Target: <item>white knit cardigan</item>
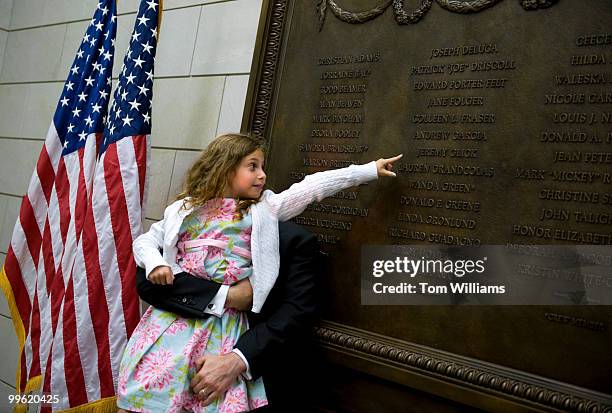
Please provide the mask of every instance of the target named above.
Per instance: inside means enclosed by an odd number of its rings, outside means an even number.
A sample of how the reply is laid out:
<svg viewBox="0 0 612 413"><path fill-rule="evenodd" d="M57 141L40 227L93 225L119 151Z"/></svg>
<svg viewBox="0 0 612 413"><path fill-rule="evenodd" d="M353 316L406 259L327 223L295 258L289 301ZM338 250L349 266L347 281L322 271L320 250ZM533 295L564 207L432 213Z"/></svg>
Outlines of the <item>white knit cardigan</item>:
<svg viewBox="0 0 612 413"><path fill-rule="evenodd" d="M251 247L253 270L250 280L253 290L253 302L252 311L258 314L277 278L280 264L278 222L288 220L302 213L308 204L321 200L342 190L377 178L377 164L373 161L363 165L352 165L346 168L315 173L307 176L300 182L293 184L289 189L277 194L269 190L264 191L259 202L251 206L252 222ZM184 218L190 214L191 209L186 210L181 208L183 201L179 200L166 207L163 220L152 225L149 231L136 238L133 243L134 258L138 265L146 269L147 276L158 266L170 266L174 274L182 271L176 262L178 234ZM161 247L162 254L158 253Z"/></svg>

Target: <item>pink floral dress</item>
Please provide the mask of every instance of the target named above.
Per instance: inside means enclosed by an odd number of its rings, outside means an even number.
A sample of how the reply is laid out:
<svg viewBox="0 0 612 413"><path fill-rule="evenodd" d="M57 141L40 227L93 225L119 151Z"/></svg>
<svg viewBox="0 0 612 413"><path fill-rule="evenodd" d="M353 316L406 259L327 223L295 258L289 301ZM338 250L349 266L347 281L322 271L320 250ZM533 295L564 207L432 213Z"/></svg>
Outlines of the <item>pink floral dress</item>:
<svg viewBox="0 0 612 413"><path fill-rule="evenodd" d="M196 372L196 360L203 355L217 355L231 352L240 335L249 328L246 313L226 309L221 317L210 316L206 319L187 319L166 311L150 307L143 316L128 343L121 364L118 383L117 403L120 408L136 412L216 412L229 413L248 411L268 404L262 379L247 382L240 377L224 395L205 408L189 388L190 382ZM193 212L183 221L179 234L177 262L183 270L193 275L225 284L232 284L251 275L252 265L250 258L251 216L246 213L241 220L236 212L236 203L234 199L225 198L212 200Z"/></svg>

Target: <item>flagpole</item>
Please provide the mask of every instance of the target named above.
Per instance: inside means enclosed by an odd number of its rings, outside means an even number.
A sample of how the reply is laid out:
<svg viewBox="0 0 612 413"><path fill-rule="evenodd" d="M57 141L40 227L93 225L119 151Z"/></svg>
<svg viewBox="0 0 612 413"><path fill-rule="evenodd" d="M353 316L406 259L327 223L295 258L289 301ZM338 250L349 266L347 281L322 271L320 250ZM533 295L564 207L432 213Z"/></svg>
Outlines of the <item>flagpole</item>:
<svg viewBox="0 0 612 413"><path fill-rule="evenodd" d="M157 39L159 40L159 37L161 28L163 11L163 0L159 0L159 12L158 16L157 35L158 35Z"/></svg>

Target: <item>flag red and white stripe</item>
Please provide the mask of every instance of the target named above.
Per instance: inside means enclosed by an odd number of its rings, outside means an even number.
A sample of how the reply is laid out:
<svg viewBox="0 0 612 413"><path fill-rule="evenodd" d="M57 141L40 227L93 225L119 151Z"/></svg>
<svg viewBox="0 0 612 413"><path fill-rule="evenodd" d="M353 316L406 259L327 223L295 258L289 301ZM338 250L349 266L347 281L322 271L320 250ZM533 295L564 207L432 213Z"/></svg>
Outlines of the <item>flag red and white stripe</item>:
<svg viewBox="0 0 612 413"><path fill-rule="evenodd" d="M105 124L112 125L111 113L107 119L116 28L116 0L101 0L76 55L17 219L0 280L9 304L21 349L16 387L19 393L37 392L45 396L58 396L52 403L42 407L42 411L82 410L115 411L115 394L119 365L123 349L139 318L139 306L134 284L135 270L130 243L142 230L142 217L149 160L150 108L151 94L146 94L148 126L127 138L125 128L114 135L104 132ZM143 2L143 7L157 16L157 2ZM153 66L149 67L151 90Z"/></svg>
<svg viewBox="0 0 612 413"><path fill-rule="evenodd" d="M126 54L105 129L98 150L98 159L94 171L90 197L84 217L84 223L67 289L72 299L64 300L63 317L64 331L68 328L84 332L70 340L62 339L67 345L56 353L54 349L51 359L58 359L72 351L81 353L80 358L64 360L63 369L73 382L67 385L69 407L94 400L114 400L123 351L140 318L139 303L135 285L136 266L132 255L132 242L142 231L151 146L150 142L153 77L159 6L154 0L141 3L130 46ZM59 370L56 375L55 364L44 378L43 393L51 393L64 384ZM84 390L76 391L81 384ZM82 370L83 376L76 374Z"/></svg>

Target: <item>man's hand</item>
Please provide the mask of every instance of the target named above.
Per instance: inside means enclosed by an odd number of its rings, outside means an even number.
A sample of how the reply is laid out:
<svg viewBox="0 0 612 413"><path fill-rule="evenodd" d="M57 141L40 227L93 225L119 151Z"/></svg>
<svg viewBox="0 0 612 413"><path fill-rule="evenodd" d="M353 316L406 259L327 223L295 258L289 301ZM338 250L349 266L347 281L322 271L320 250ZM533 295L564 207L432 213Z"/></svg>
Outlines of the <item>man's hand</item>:
<svg viewBox="0 0 612 413"><path fill-rule="evenodd" d="M379 177L387 176L392 177L396 177L396 173L392 172L393 163L400 159L404 155L401 154L394 157L386 159L385 158L381 158L376 161L377 172Z"/></svg>
<svg viewBox="0 0 612 413"><path fill-rule="evenodd" d="M198 372L191 381L191 388L193 392L198 398L203 401L204 406L210 405L216 399L222 396L227 390L236 380L242 372L246 371L246 366L240 357L236 354L232 352L227 354L219 356L210 355L202 357L196 361Z"/></svg>
<svg viewBox="0 0 612 413"><path fill-rule="evenodd" d="M158 266L149 274L148 278L150 282L154 284L169 285L173 284L174 277L170 267L166 266Z"/></svg>
<svg viewBox="0 0 612 413"><path fill-rule="evenodd" d="M239 311L249 311L252 306L253 292L252 287L248 278L242 280L231 286L228 290L225 306L227 308L231 308L235 309Z"/></svg>

